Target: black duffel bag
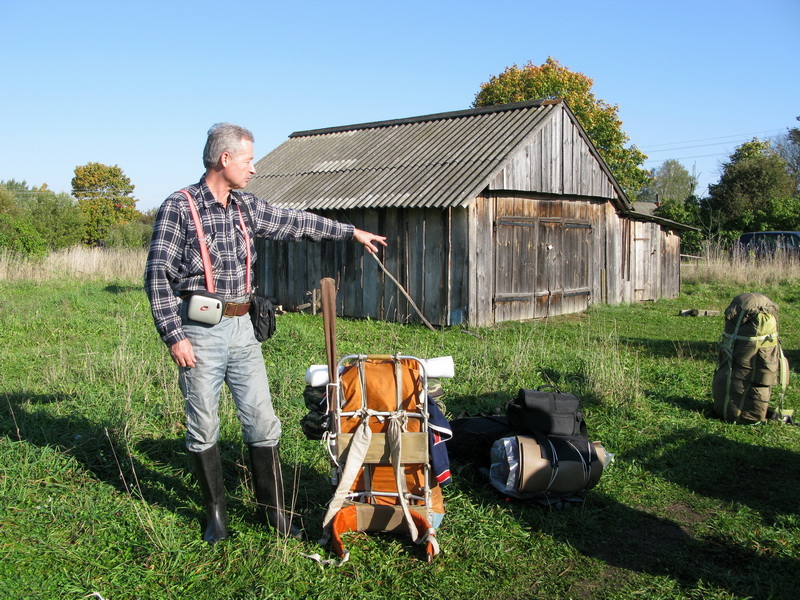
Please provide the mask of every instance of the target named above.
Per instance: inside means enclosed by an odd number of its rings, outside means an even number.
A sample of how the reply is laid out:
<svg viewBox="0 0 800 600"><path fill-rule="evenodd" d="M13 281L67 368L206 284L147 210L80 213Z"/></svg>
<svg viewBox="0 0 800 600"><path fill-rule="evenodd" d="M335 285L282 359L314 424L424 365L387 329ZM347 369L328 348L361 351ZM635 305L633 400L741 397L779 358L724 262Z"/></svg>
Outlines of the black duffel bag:
<svg viewBox="0 0 800 600"><path fill-rule="evenodd" d="M469 416L456 418L450 422L453 435L446 443L449 454L455 458L472 464L478 467L489 467L491 448L495 441L501 438L514 435L515 431L509 424L508 419L504 416L498 415L496 416Z"/></svg>
<svg viewBox="0 0 800 600"><path fill-rule="evenodd" d="M506 413L509 423L517 433L531 435L534 431L550 436L579 436L588 439L587 431L583 413L579 410L579 400L574 394L559 393L555 391L549 391L549 387L543 386L536 390L520 389L517 397L508 402L506 406Z"/></svg>

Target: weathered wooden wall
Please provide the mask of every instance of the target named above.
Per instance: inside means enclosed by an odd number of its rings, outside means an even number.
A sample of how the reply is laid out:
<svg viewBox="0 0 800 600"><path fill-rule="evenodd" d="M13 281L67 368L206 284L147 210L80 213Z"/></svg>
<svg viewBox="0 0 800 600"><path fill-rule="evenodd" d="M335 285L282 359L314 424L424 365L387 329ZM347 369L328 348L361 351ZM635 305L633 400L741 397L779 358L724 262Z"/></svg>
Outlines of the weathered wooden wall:
<svg viewBox="0 0 800 600"><path fill-rule="evenodd" d="M603 171L598 160L581 131L562 109L556 112L536 130L505 164L489 184L489 190L510 190L592 198L614 199L618 195L608 174Z"/></svg>
<svg viewBox="0 0 800 600"><path fill-rule="evenodd" d="M387 270L401 283L428 320L439 327L459 324L488 325L510 320L522 320L583 311L592 303L625 303L677 297L680 290L680 237L656 223L620 217L607 201L591 199L514 196L499 192L477 198L469 207L450 209L408 209L356 210L345 213L330 212L325 215L354 223L357 227L386 234L388 247L380 254ZM421 320L399 288L383 273L376 261L354 242L293 243L259 241L259 282L262 290L290 311L310 300L309 292L318 287L321 277L332 277L339 283L338 312L343 316L372 318L401 322Z"/></svg>
<svg viewBox="0 0 800 600"><path fill-rule="evenodd" d="M345 212L331 211L320 214L345 222L352 222L356 227L386 235L388 246L379 255L386 269L403 287L429 321L440 326L459 324L467 317L467 262L466 209L416 209L391 208L382 210L360 209ZM375 260L359 244L351 242L292 243L258 240L258 280L263 292L290 311L310 301L309 291L318 288L321 277L332 277L338 282L337 309L340 316L363 317L401 322L421 320L400 289L388 278Z"/></svg>
<svg viewBox="0 0 800 600"><path fill-rule="evenodd" d="M515 197L495 197L494 202L494 277L493 294L494 310L493 321L521 320L584 310L589 304L593 281L591 265L595 262L593 216L598 207L587 201L573 201L554 199L538 199Z"/></svg>
<svg viewBox="0 0 800 600"><path fill-rule="evenodd" d="M480 197L470 210L470 255L469 280L473 291L469 297L469 323L487 325L509 320L522 320L582 311L593 303L621 303L677 297L679 290L679 236L655 223L638 221L619 216L607 201L599 200L512 196L497 192L495 196Z"/></svg>

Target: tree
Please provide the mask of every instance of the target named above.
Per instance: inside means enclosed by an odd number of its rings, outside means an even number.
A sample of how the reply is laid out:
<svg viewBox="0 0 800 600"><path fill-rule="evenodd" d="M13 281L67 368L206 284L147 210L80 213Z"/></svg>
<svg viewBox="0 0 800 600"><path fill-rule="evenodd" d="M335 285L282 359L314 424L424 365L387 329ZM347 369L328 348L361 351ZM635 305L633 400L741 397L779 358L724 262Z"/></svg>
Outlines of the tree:
<svg viewBox="0 0 800 600"><path fill-rule="evenodd" d="M34 188L31 192L29 199L23 203L23 211L46 243L50 250L56 250L72 246L81 242L85 231L85 219L82 211L76 202L69 194L63 193L57 194L47 189L38 189Z"/></svg>
<svg viewBox="0 0 800 600"><path fill-rule="evenodd" d="M71 246L80 242L84 233L84 224L83 215L75 200L69 194L63 193L57 194L50 190L46 183L38 187L29 188L26 182L11 181L0 181L0 213L9 215L17 221L24 221L25 225L19 231L23 233L33 228L48 249L55 250Z"/></svg>
<svg viewBox="0 0 800 600"><path fill-rule="evenodd" d="M132 195L134 188L130 180L118 166L109 166L91 162L86 165L76 167L72 181L73 196L77 199L85 220L84 242L90 245L99 245L104 243L105 237L112 226L130 222L137 218L138 212L135 207L136 200Z"/></svg>
<svg viewBox="0 0 800 600"><path fill-rule="evenodd" d="M15 214L18 212L18 208L16 204L16 198L14 193L0 186L0 214Z"/></svg>
<svg viewBox="0 0 800 600"><path fill-rule="evenodd" d="M634 198L636 194L650 179L649 171L641 167L646 157L636 146L625 147L628 137L621 129L622 122L618 115L619 107L596 98L592 91L593 80L581 73L571 71L549 56L545 63L538 67L531 62L520 68L515 64L483 84L472 105L477 107L537 99L564 99L629 197Z"/></svg>
<svg viewBox="0 0 800 600"><path fill-rule="evenodd" d="M0 217L0 249L31 258L40 258L47 253L47 245L29 220L25 218L3 213Z"/></svg>
<svg viewBox="0 0 800 600"><path fill-rule="evenodd" d="M27 186L26 182L20 182L13 179L5 181L0 181L0 214L8 214L14 216L19 216L21 209L19 202L19 196L21 191L27 190Z"/></svg>
<svg viewBox="0 0 800 600"><path fill-rule="evenodd" d="M738 147L723 166L719 182L709 186L709 195L703 208L708 221L716 222L716 229L730 231L751 231L787 228L794 230L800 228L800 214L787 214L782 207L791 203L796 184L788 170L786 161L767 143L754 139Z"/></svg>
<svg viewBox="0 0 800 600"><path fill-rule="evenodd" d="M795 127L788 130L786 134L779 136L774 140L772 145L775 150L786 162L790 173L794 179L795 183L795 193L800 192L800 128ZM795 118L800 122L800 117Z"/></svg>
<svg viewBox="0 0 800 600"><path fill-rule="evenodd" d="M681 163L674 159L668 159L663 162L659 168L651 170L651 180L642 190L637 199L644 201L651 201L659 204L672 203L683 204L686 199L694 195L697 185L697 178L689 173Z"/></svg>

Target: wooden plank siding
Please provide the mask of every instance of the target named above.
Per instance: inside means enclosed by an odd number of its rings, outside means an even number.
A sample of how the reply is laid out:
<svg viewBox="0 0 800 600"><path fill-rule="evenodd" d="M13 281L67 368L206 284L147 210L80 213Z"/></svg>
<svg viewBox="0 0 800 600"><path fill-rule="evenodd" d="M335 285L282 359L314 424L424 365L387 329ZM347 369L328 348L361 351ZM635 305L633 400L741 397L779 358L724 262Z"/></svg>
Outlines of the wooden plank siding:
<svg viewBox="0 0 800 600"><path fill-rule="evenodd" d="M679 293L680 236L656 223L622 218L602 199L567 199L487 194L464 208L441 209L369 209L349 211L345 215L333 210L325 216L351 221L358 227L387 234L388 248L380 253L385 266L403 286L429 321L441 327L460 324L489 325L510 320L524 320L582 311L594 302L626 303L676 297ZM259 245L259 280L265 293L291 311L310 300L310 291L318 287L320 277L332 277L339 283L338 311L341 316L376 318L399 322L421 322L407 299L360 246L351 242L291 243L260 240Z"/></svg>
<svg viewBox="0 0 800 600"><path fill-rule="evenodd" d="M593 218L601 206L587 201L567 201L548 198L498 197L495 201L494 239L492 245L494 252L493 318L489 322L530 319L584 310L592 297L591 265L596 262L593 238Z"/></svg>
<svg viewBox="0 0 800 600"><path fill-rule="evenodd" d="M531 134L526 141L509 159L489 183L489 190L510 190L535 192L548 194L612 199L618 198L613 183L603 171L583 134L563 109L559 111L554 111L550 118Z"/></svg>
<svg viewBox="0 0 800 600"><path fill-rule="evenodd" d="M464 234L466 225L466 209L425 209L352 210L344 214L339 211L320 212L325 216L346 222L351 221L355 226L387 235L388 246L379 256L387 270L398 280L428 320L437 325L444 326L459 324L468 317L466 274L468 270L467 257L468 240ZM340 316L373 318L401 322L422 322L399 288L387 278L378 264L360 245L350 242L296 243L258 240L259 267L258 278L263 293L277 301L287 310L294 310L309 301L311 290L318 288L321 277L332 277L338 284L337 311ZM455 222L459 232L453 233L451 225Z"/></svg>

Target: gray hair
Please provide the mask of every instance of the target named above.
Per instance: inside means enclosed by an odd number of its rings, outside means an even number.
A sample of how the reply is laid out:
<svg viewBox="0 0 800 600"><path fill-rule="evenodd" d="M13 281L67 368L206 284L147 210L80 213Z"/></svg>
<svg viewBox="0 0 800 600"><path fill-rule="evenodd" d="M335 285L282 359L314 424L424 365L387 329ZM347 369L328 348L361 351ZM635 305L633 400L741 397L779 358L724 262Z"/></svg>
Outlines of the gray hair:
<svg viewBox="0 0 800 600"><path fill-rule="evenodd" d="M205 168L209 169L216 166L222 153L227 152L233 155L240 151L242 146L242 140L254 142L254 135L246 128L228 123L216 123L208 131L208 136L203 155L203 161Z"/></svg>

